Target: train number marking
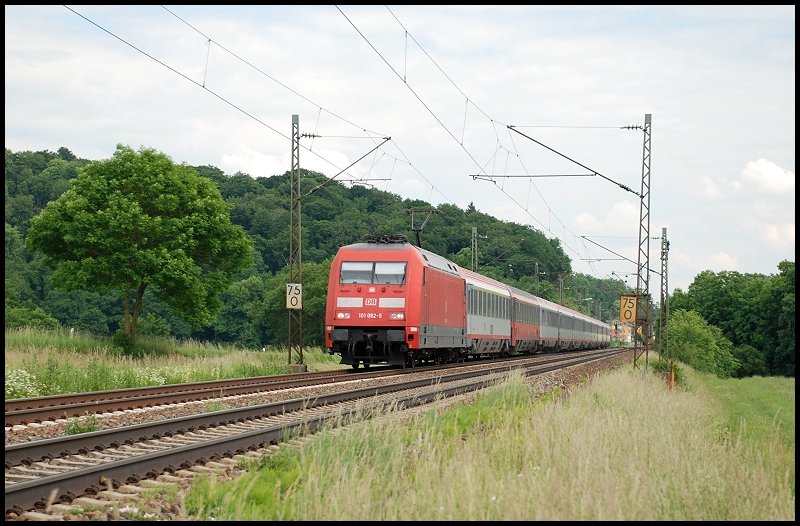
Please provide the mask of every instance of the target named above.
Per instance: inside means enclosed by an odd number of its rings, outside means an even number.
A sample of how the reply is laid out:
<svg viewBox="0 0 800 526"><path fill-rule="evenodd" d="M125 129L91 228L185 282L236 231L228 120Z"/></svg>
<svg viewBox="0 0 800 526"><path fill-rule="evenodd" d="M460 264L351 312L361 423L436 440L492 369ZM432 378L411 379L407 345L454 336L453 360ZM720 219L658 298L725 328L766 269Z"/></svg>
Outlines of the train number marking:
<svg viewBox="0 0 800 526"><path fill-rule="evenodd" d="M373 313L369 312L367 313L361 312L359 313L358 314L358 318L363 319L382 319L382 313Z"/></svg>

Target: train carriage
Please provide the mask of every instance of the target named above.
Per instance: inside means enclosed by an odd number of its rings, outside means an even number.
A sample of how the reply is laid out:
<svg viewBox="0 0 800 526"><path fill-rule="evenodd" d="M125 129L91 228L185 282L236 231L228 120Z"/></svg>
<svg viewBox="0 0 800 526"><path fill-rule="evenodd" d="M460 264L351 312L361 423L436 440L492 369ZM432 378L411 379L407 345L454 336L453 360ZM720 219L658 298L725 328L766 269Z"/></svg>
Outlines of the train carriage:
<svg viewBox="0 0 800 526"><path fill-rule="evenodd" d="M509 287L511 298L511 319L512 335L511 346L514 351L525 354L530 354L540 351L542 347L541 323L542 303L540 298L514 287Z"/></svg>
<svg viewBox="0 0 800 526"><path fill-rule="evenodd" d="M563 308L559 305L541 298L540 311L540 334L541 336L540 343L542 350L549 351L557 351L564 347L562 340L566 333L562 334L562 326L564 323L561 318Z"/></svg>
<svg viewBox="0 0 800 526"><path fill-rule="evenodd" d="M458 266L461 275L465 281L467 301L467 320L466 331L468 339L468 346L467 353L476 355L489 354L496 354L507 355L511 348L511 323L510 319L511 305L511 295L507 286L497 281Z"/></svg>

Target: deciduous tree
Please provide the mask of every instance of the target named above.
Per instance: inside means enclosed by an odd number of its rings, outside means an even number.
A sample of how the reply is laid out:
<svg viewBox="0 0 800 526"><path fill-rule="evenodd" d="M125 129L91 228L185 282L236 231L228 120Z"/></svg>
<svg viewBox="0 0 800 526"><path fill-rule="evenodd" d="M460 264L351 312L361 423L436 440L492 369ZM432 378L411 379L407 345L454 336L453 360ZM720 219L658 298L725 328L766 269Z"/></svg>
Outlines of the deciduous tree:
<svg viewBox="0 0 800 526"><path fill-rule="evenodd" d="M111 159L90 163L81 169L66 192L46 206L31 222L28 238L31 247L45 254L49 265L55 269L52 278L55 285L69 290L92 289L118 292L124 300L124 331L134 338L145 291L149 289L189 322L198 326L212 321L220 306L218 294L227 287L234 275L252 263L252 244L242 228L231 223L229 207L212 181L197 174L196 170L184 164L176 164L165 154L143 146L138 152L119 144Z"/></svg>

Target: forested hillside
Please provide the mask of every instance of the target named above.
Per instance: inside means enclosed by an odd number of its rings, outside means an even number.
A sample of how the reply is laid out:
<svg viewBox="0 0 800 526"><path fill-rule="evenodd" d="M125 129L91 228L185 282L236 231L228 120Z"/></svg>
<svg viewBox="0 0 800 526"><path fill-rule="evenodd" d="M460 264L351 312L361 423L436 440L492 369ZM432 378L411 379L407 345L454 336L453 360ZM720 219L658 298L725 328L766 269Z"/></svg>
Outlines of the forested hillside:
<svg viewBox="0 0 800 526"><path fill-rule="evenodd" d="M193 326L156 297L148 297L139 320L139 333L235 343L250 349L287 342L288 317L285 307L285 285L288 280L290 173L257 178L245 173L227 174L214 166L192 167L216 185L229 208L232 223L241 226L254 245L252 265L237 275L230 287L220 293L222 308L212 324ZM123 306L116 295L96 290L63 290L54 288L43 255L32 250L26 241L32 218L66 191L80 170L94 160L79 159L65 146L55 152L5 151L5 327L28 325L44 327L71 327L106 335L115 334L123 318ZM481 273L587 313L585 298L595 299L592 315L610 321L618 317L619 295L629 290L618 279L600 279L571 272L571 262L557 240L549 239L533 227L502 221L479 211L471 203L466 210L443 203L432 213L420 235L422 247L445 256L468 269L471 265L472 228L478 228L478 266ZM409 210L430 207L428 202L408 199L370 187L328 180L322 173L301 170L304 312L304 334L306 345L322 345L325 297L329 264L339 246L359 242L367 234L401 234L416 242ZM781 262L781 275L748 277L742 286L753 290L737 292L737 305L745 304L747 315L743 319L728 298L699 285L684 293L678 290L671 308L700 309L700 313L738 347L753 346L755 353L746 350L747 374L794 374L794 263ZM718 312L707 303L719 300L727 302L726 310ZM791 359L787 354L791 342Z"/></svg>
<svg viewBox="0 0 800 526"><path fill-rule="evenodd" d="M214 166L198 166L197 173L215 182L230 209L231 221L244 228L255 246L253 263L222 296L224 306L217 320L207 327L192 327L152 297L144 304L140 332L233 342L255 348L285 340L287 319L284 300L289 244L290 173L255 178L241 172L229 176ZM31 251L25 242L31 218L40 213L49 201L59 197L89 160L77 158L64 146L56 152L6 152L5 178L6 200L6 325L16 323L16 316L28 320L41 317L41 325L51 320L61 325L111 335L119 326L123 310L116 297L90 290L66 291L53 289L41 255ZM360 241L365 234L378 233L402 234L415 241L408 209L431 206L428 202L405 200L394 194L359 185L348 185L328 179L320 173L301 170L301 185L304 195L316 189L302 200L304 308L304 332L307 343L320 344L329 262L340 246ZM559 292L557 278L570 272L570 261L556 241L550 240L538 231L522 225L500 221L470 206L466 211L452 205L440 205L421 231L422 246L470 267L472 226L477 227L481 237L479 264L482 272L517 284L523 288L556 300ZM605 311L610 312L623 284L603 283L586 276L578 276L588 297L599 284L607 287ZM534 279L537 262L541 280Z"/></svg>

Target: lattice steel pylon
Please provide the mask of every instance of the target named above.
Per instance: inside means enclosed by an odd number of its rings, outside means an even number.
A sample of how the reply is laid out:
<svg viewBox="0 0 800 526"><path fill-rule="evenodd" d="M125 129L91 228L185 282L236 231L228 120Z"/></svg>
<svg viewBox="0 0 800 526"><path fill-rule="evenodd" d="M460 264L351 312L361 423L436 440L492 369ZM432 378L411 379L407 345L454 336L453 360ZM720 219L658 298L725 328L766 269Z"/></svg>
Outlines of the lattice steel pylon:
<svg viewBox="0 0 800 526"><path fill-rule="evenodd" d="M289 252L289 269L288 284L302 284L302 256L301 201L299 163L299 115L292 115L291 177L290 188L290 229ZM303 364L303 315L302 308L296 309L288 308L288 360L290 367L294 364Z"/></svg>
<svg viewBox="0 0 800 526"><path fill-rule="evenodd" d="M668 304L668 259L669 243L667 239L667 230L664 226L662 229L661 248L661 283L660 306L660 311L657 335L659 352L660 356L666 359L667 365L669 365L669 355L667 327L669 311Z"/></svg>
<svg viewBox="0 0 800 526"><path fill-rule="evenodd" d="M634 334L634 369L639 367L638 359L645 353L645 370L647 369L649 360L649 344L651 333L651 313L649 283L649 255L650 199L651 132L651 114L645 114L645 118L643 130L643 162L642 171L639 238L637 282L636 290L637 300L637 309Z"/></svg>

